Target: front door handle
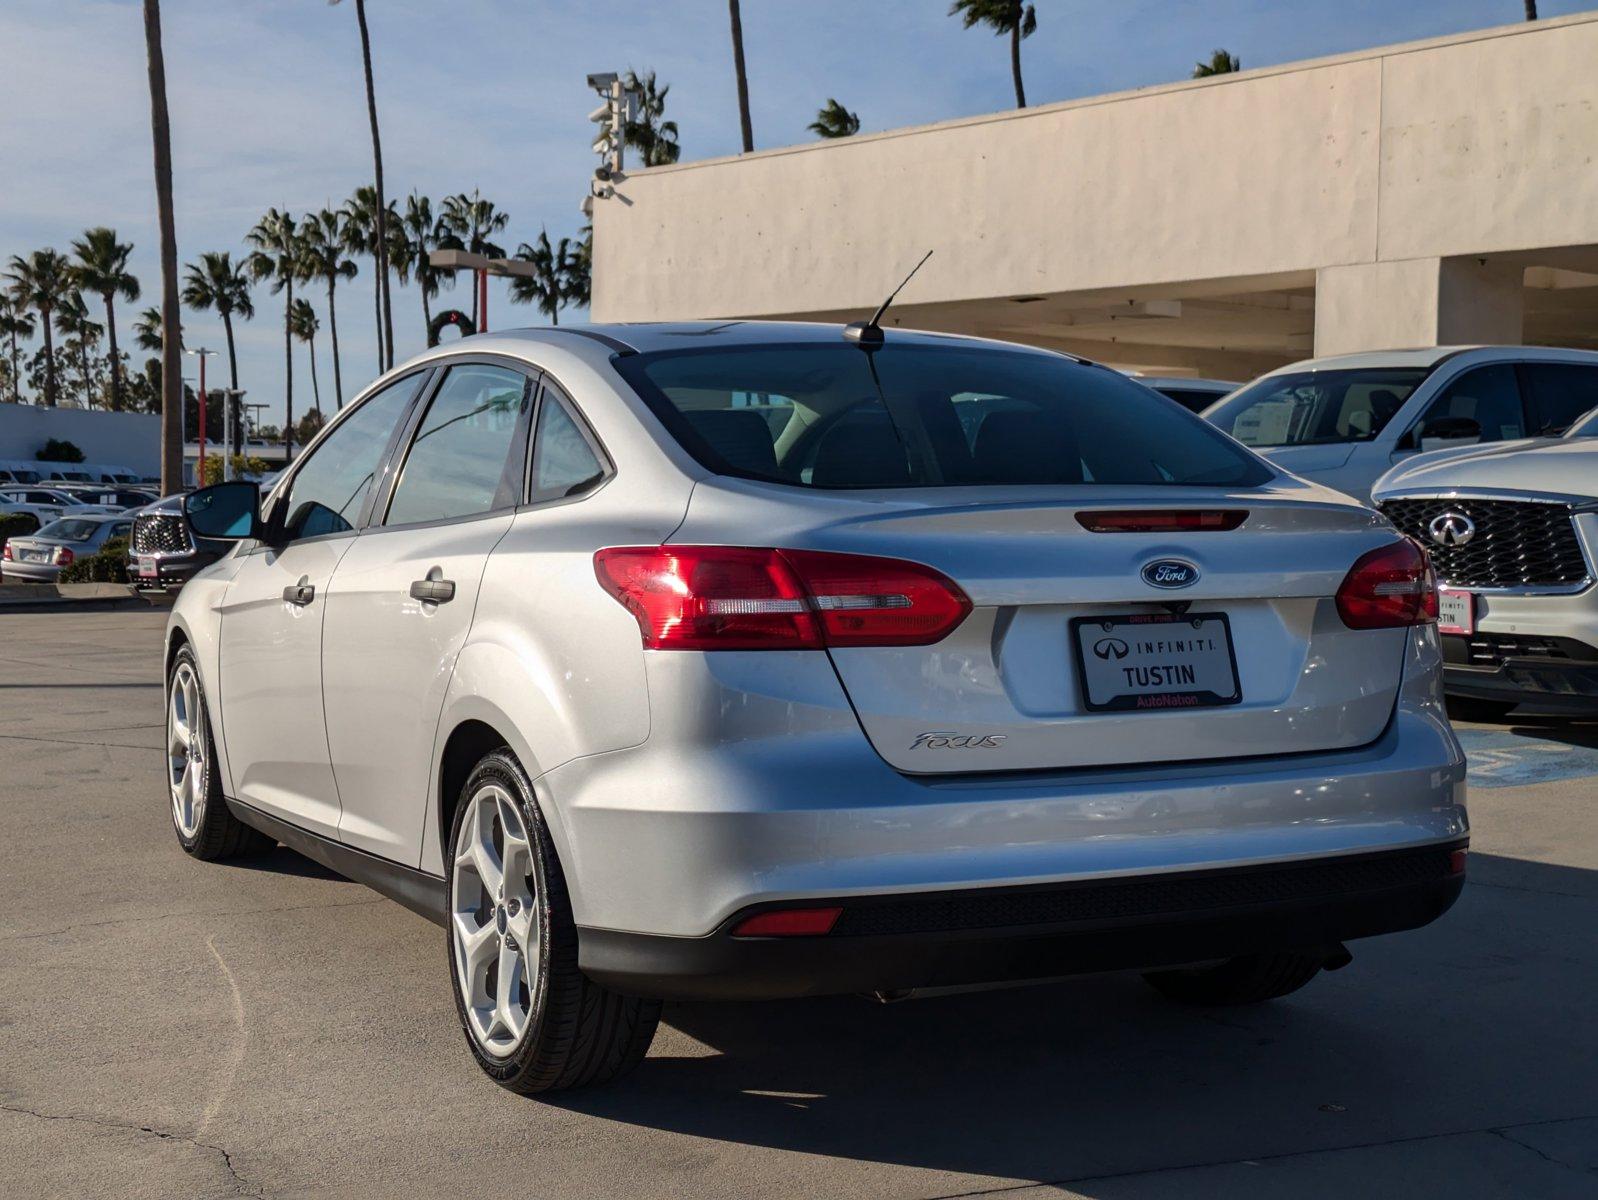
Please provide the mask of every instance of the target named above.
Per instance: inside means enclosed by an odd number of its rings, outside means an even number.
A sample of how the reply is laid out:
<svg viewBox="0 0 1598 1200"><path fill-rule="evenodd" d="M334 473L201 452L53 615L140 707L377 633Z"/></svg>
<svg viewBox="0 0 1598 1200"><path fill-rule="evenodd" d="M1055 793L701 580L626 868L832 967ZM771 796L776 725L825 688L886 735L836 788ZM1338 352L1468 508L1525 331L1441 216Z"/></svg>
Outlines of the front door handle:
<svg viewBox="0 0 1598 1200"><path fill-rule="evenodd" d="M455 585L453 581L440 579L424 579L411 582L409 588L410 598L426 603L440 604L446 603L453 599L455 594Z"/></svg>
<svg viewBox="0 0 1598 1200"><path fill-rule="evenodd" d="M288 586L283 589L282 598L287 603L298 606L304 606L311 603L315 595L315 588L303 577L297 584Z"/></svg>

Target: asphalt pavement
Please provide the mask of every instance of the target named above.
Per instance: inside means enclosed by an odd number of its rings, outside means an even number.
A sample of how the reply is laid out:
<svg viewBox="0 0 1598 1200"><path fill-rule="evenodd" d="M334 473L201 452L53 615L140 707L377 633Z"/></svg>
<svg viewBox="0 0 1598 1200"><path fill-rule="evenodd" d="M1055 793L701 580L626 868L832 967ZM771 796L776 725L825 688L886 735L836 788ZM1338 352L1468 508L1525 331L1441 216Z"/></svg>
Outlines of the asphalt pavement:
<svg viewBox="0 0 1598 1200"><path fill-rule="evenodd" d="M0 986L0 1196L219 1197L223 1196L846 1197L1295 1197L1592 1197L1598 1194L1598 723L1533 718L1461 731L1472 759L1473 846L1469 882L1456 909L1431 928L1353 945L1354 964L1285 1000L1250 1010L1192 1011L1167 1004L1136 979L1120 976L879 1006L853 998L789 1003L669 1006L649 1060L630 1078L608 1088L538 1100L499 1090L472 1064L451 1006L442 932L418 916L283 849L237 864L200 864L182 854L171 831L162 783L161 612L0 612Z"/></svg>

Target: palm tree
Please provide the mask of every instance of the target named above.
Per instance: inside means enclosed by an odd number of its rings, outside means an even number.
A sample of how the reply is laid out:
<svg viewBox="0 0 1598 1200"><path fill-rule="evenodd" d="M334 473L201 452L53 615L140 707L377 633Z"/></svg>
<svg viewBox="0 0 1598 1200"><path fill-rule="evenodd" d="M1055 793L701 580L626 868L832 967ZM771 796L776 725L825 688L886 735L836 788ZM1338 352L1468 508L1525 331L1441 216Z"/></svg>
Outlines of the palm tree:
<svg viewBox="0 0 1598 1200"><path fill-rule="evenodd" d="M284 429L285 462L292 460L293 419L292 322L293 284L304 277L304 259L295 220L287 212L272 208L247 235L246 240L255 248L246 259L246 267L256 280L270 280L272 293L284 292L285 396L286 419Z"/></svg>
<svg viewBox="0 0 1598 1200"><path fill-rule="evenodd" d="M183 401L180 353L180 320L178 266L173 199L169 115L166 92L159 0L142 0L151 102L152 134L162 277L162 326L164 333L162 353L162 435L161 476L163 495L180 490L183 480Z"/></svg>
<svg viewBox="0 0 1598 1200"><path fill-rule="evenodd" d="M678 125L673 121L664 120L665 103L671 85L657 85L656 73L651 71L641 76L630 70L624 80L626 90L639 92L640 98L636 118L625 126L623 133L624 143L639 150L645 167L667 165L678 161L681 151L678 141Z"/></svg>
<svg viewBox="0 0 1598 1200"><path fill-rule="evenodd" d="M453 286L454 272L441 271L431 265L429 255L433 249L460 249L464 247L442 218L435 216L430 199L414 191L407 197L400 228L405 238L405 253L395 270L402 285L414 275L421 295L425 329L430 329L432 318L429 301L438 294L443 283L448 282Z"/></svg>
<svg viewBox="0 0 1598 1200"><path fill-rule="evenodd" d="M1208 62L1200 62L1195 65L1191 77L1197 79L1235 73L1241 70L1240 59L1223 48L1216 48Z"/></svg>
<svg viewBox="0 0 1598 1200"><path fill-rule="evenodd" d="M11 370L11 401L20 404L20 361L19 338L31 337L35 328L33 318L26 308L15 302L9 294L0 292L0 334L8 339Z"/></svg>
<svg viewBox="0 0 1598 1200"><path fill-rule="evenodd" d="M13 256L8 265L9 292L13 303L19 308L36 310L43 333L45 376L44 406L51 407L57 406L58 390L52 333L52 326L55 310L66 301L72 291L71 272L67 260L54 249L36 250L26 257Z"/></svg>
<svg viewBox="0 0 1598 1200"><path fill-rule="evenodd" d="M504 257L504 248L488 239L508 226L509 214L497 209L493 202L483 198L475 188L470 196L464 193L444 198L442 206L442 219L447 232L457 238L462 249L493 258ZM478 308L478 292L474 287L472 311L474 327L480 327L481 323Z"/></svg>
<svg viewBox="0 0 1598 1200"><path fill-rule="evenodd" d="M215 310L223 320L228 351L231 389L237 394L239 382L233 321L235 315L247 320L254 318L254 310L248 271L243 263L234 263L228 252L205 252L199 262L188 265L181 301L195 311ZM229 396L229 403L234 406L234 453L242 448L243 429L237 408L239 397ZM146 309L146 315L153 315L159 329L159 312Z"/></svg>
<svg viewBox="0 0 1598 1200"><path fill-rule="evenodd" d="M573 244L571 252L561 266L563 292L566 300L570 304L586 308L591 305L592 224L582 227L579 240Z"/></svg>
<svg viewBox="0 0 1598 1200"><path fill-rule="evenodd" d="M157 307L151 306L142 310L133 327L136 345L141 349L154 354L160 354L163 344L163 328L161 310Z"/></svg>
<svg viewBox="0 0 1598 1200"><path fill-rule="evenodd" d="M849 137L859 132L860 126L858 114L849 111L834 98L829 98L825 106L818 111L817 119L808 126L809 130L824 139Z"/></svg>
<svg viewBox="0 0 1598 1200"><path fill-rule="evenodd" d="M400 225L399 215L392 204L388 205L386 216L380 221L375 188L362 186L357 189L341 209L343 248L350 253L368 256L373 259L374 273L373 295L379 357L379 373L386 369L387 357L384 340L383 309L385 281L382 276L393 253L395 237ZM381 222L386 242L381 255L377 231Z"/></svg>
<svg viewBox="0 0 1598 1200"><path fill-rule="evenodd" d="M335 292L337 279L353 279L357 273L356 262L344 256L349 242L344 225L348 219L342 212L325 208L319 212L307 215L301 227L301 233L306 272L309 277L326 281L330 336L334 363L336 408L342 409L342 392L341 369L336 318Z"/></svg>
<svg viewBox="0 0 1598 1200"><path fill-rule="evenodd" d="M1536 0L1525 0L1524 6L1525 10L1525 17L1527 21L1534 21L1538 19L1538 14Z"/></svg>
<svg viewBox="0 0 1598 1200"><path fill-rule="evenodd" d="M388 225L393 220L392 211L384 199L384 181L370 40L364 0L356 0L355 4L361 41L365 86L374 160L374 219L373 252L376 261L377 289L380 298L379 337L380 365L383 370L392 367L394 359L393 334L388 256L390 247ZM329 0L334 5L340 0Z"/></svg>
<svg viewBox="0 0 1598 1200"><path fill-rule="evenodd" d="M752 130L743 44L740 7L739 0L729 0L730 23L743 150L747 154L753 150Z"/></svg>
<svg viewBox="0 0 1598 1200"><path fill-rule="evenodd" d="M1020 42L1036 30L1035 6L1018 0L954 0L947 15L961 15L964 28L969 29L978 24L986 25L997 35L1009 35L1011 64L1017 107L1025 108L1026 104L1021 68Z"/></svg>
<svg viewBox="0 0 1598 1200"><path fill-rule="evenodd" d="M570 239L562 237L557 245L552 245L546 231L542 230L535 244L521 243L513 257L532 265L536 273L531 276L511 276L509 288L511 301L518 303L535 303L539 311L551 319L552 324L558 325L558 313L568 297L564 269L571 256Z"/></svg>
<svg viewBox="0 0 1598 1200"><path fill-rule="evenodd" d="M319 320L310 302L302 297L293 301L289 319L290 327L295 338L307 344L309 348L313 387L314 409L319 422L323 419L320 405L315 353L315 336L319 329Z"/></svg>
<svg viewBox="0 0 1598 1200"><path fill-rule="evenodd" d="M105 305L110 375L110 405L113 411L122 410L124 394L114 312L114 301L117 296L131 303L140 297L140 282L126 267L133 248L132 243L118 243L115 231L106 227L96 227L86 231L83 237L72 244L77 260L74 271L78 286L99 296Z"/></svg>
<svg viewBox="0 0 1598 1200"><path fill-rule="evenodd" d="M91 319L82 292L74 288L55 309L55 326L64 338L62 350L69 361L76 361L84 408L93 408L93 384L89 364L89 355L103 332L102 327Z"/></svg>

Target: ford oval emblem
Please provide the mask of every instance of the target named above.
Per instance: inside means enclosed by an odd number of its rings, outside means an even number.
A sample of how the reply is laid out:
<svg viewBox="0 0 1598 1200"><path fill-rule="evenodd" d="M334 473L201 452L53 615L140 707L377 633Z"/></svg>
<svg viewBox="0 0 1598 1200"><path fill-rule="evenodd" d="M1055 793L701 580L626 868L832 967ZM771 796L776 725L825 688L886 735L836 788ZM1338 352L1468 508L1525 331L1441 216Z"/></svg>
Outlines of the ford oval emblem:
<svg viewBox="0 0 1598 1200"><path fill-rule="evenodd" d="M1164 589L1175 589L1187 587L1197 582L1200 576L1198 568L1192 564L1181 560L1163 559L1149 563L1142 568L1141 575L1144 581L1152 586Z"/></svg>

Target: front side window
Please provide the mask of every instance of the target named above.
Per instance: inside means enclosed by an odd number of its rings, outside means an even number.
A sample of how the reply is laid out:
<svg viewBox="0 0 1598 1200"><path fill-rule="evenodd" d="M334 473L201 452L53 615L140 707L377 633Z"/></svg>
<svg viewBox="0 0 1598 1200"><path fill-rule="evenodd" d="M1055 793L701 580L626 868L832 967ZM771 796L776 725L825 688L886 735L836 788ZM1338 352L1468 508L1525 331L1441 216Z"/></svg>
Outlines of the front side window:
<svg viewBox="0 0 1598 1200"><path fill-rule="evenodd" d="M840 339L836 342L732 347L646 354L617 360L620 370L680 443L704 465L715 472L816 488L1122 484L1192 486L1255 486L1272 479L1272 471L1204 423L1113 371L1041 352L951 344L893 344L867 352ZM781 397L786 416L780 421L739 399L751 396Z"/></svg>
<svg viewBox="0 0 1598 1200"><path fill-rule="evenodd" d="M1259 448L1371 441L1386 427L1428 372L1420 368L1352 368L1336 370L1304 371L1267 376L1234 393L1207 412L1205 418L1246 445Z"/></svg>
<svg viewBox="0 0 1598 1200"><path fill-rule="evenodd" d="M426 372L400 379L367 399L336 426L300 464L281 507L283 533L290 540L350 531L356 522L394 432Z"/></svg>
<svg viewBox="0 0 1598 1200"><path fill-rule="evenodd" d="M530 381L518 371L489 365L467 364L451 367L416 433L402 467L385 523L394 525L452 519L484 513L514 503L518 479L506 480L506 469L519 418L529 399Z"/></svg>
<svg viewBox="0 0 1598 1200"><path fill-rule="evenodd" d="M1563 363L1529 363L1522 366L1529 386L1530 398L1535 414L1532 431L1536 436L1559 436L1598 404L1598 367Z"/></svg>
<svg viewBox="0 0 1598 1200"><path fill-rule="evenodd" d="M573 497L589 491L604 478L605 468L558 391L546 383L534 437L530 499L535 503Z"/></svg>
<svg viewBox="0 0 1598 1200"><path fill-rule="evenodd" d="M1416 448L1429 439L1493 442L1525 437L1525 423L1515 368L1508 364L1496 364L1471 370L1450 384L1428 405L1412 436Z"/></svg>

